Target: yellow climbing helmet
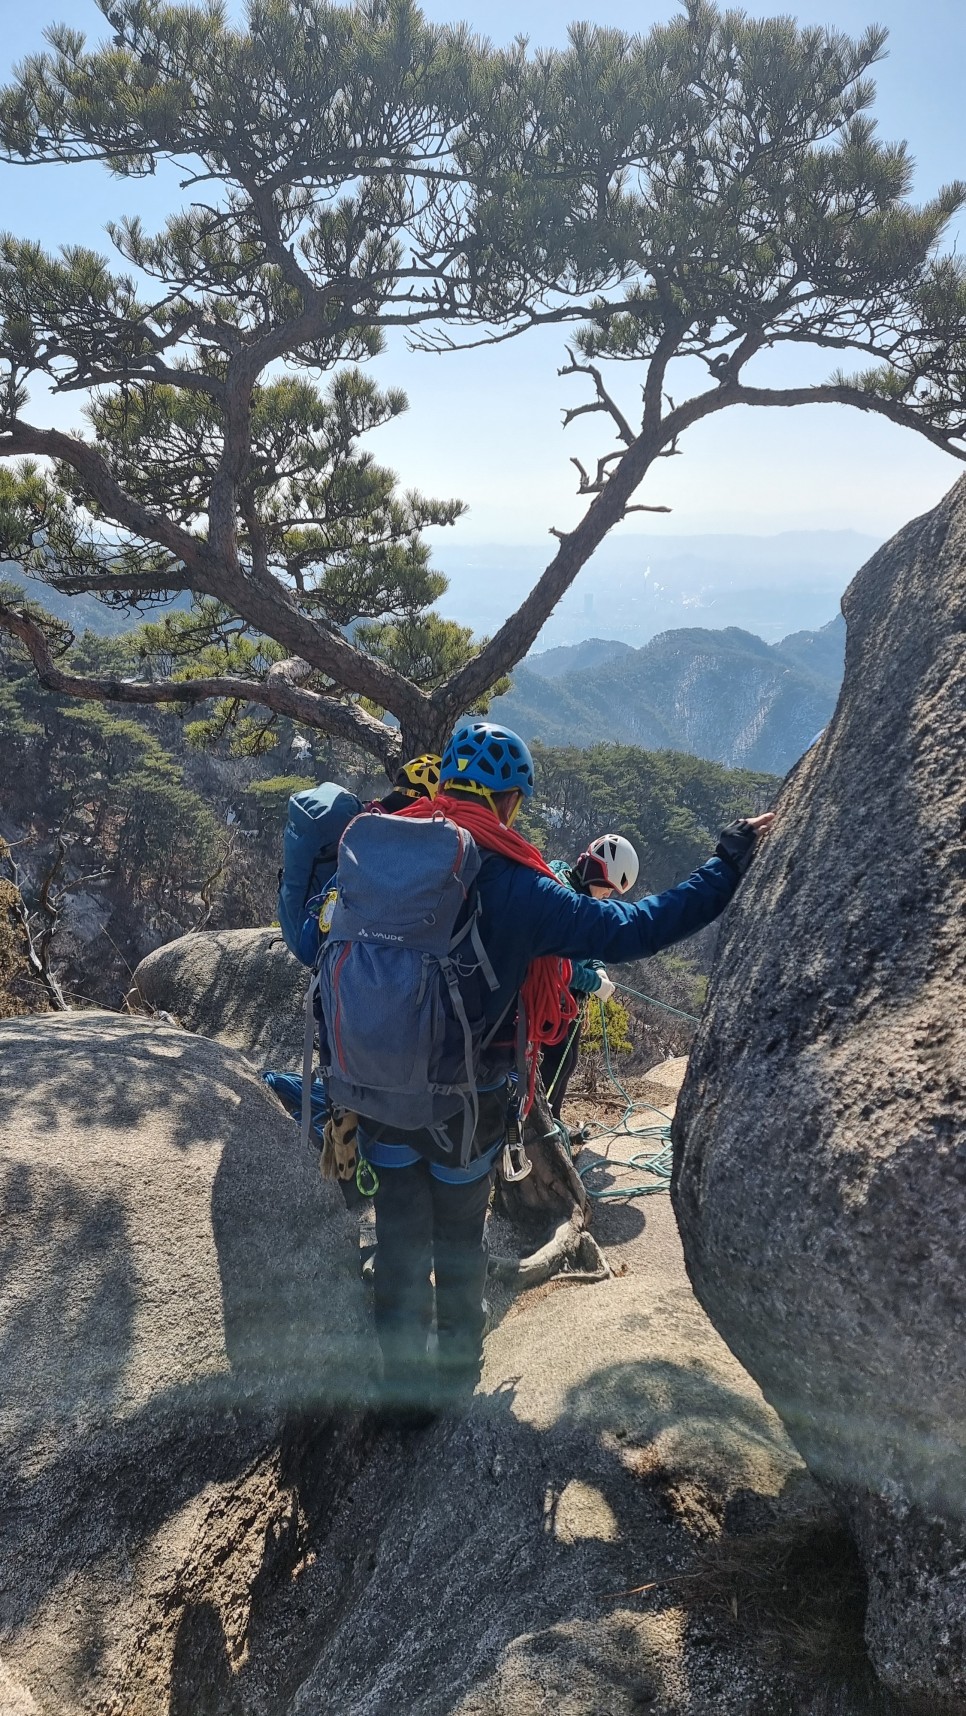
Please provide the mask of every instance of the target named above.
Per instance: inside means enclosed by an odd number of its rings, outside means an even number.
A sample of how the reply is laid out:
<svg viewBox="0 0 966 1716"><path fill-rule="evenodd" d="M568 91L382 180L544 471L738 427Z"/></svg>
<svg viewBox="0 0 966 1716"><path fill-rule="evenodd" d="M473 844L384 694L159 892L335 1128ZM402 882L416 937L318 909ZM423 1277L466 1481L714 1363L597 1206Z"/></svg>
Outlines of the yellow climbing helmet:
<svg viewBox="0 0 966 1716"><path fill-rule="evenodd" d="M395 777L395 787L415 800L422 797L435 798L439 787L441 758L434 754L423 754L403 764L399 769Z"/></svg>

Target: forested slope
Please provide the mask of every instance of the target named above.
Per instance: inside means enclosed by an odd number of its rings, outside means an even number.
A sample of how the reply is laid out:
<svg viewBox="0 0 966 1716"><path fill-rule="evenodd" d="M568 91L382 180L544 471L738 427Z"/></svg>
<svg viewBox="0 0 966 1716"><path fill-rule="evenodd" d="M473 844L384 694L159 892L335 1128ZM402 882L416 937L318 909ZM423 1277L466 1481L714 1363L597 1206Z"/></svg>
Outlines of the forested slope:
<svg viewBox="0 0 966 1716"><path fill-rule="evenodd" d="M228 733L199 747L192 724L159 709L124 710L68 700L44 691L15 643L0 647L0 836L11 847L0 868L7 885L19 879L37 943L43 946L68 998L120 1005L136 963L156 947L192 929L249 927L273 921L283 821L289 792L321 779L343 779L365 798L386 788L364 757L316 733L308 737L280 721L271 748L259 756L233 755ZM718 825L743 811L758 809L773 795L777 781L668 751L657 755L626 746L537 751L538 791L527 820L528 831L551 856L574 856L595 834L611 829L628 834L642 854L641 891L665 887L707 856ZM81 670L123 675L131 665L131 640L84 634L68 656ZM18 994L25 986L44 1005L43 983L25 972L18 956ZM679 998L694 998L690 965Z"/></svg>
<svg viewBox="0 0 966 1716"><path fill-rule="evenodd" d="M515 670L511 692L493 702L493 713L528 739L550 745L586 746L605 741L688 752L727 765L784 774L829 719L837 697L844 659L845 625L840 616L816 632L796 632L775 646L735 627L717 631L696 628L667 631L633 652L613 643L613 654L578 672L549 675L529 662Z"/></svg>

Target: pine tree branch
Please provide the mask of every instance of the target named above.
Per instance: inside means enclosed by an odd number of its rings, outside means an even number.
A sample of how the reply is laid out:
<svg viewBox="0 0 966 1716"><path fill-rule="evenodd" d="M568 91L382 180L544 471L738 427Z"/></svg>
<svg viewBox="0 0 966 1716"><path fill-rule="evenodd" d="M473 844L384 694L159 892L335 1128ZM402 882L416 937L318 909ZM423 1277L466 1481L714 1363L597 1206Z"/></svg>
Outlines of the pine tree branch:
<svg viewBox="0 0 966 1716"><path fill-rule="evenodd" d="M0 458L18 454L37 455L64 462L74 469L105 514L134 535L168 549L186 568L186 582L176 586L214 597L292 653L306 659L347 691L359 693L400 717L420 719L426 704L425 694L405 676L355 648L336 630L328 629L296 608L289 592L275 577L250 578L237 562L234 568L219 561L209 544L162 515L145 507L122 488L98 450L75 436L56 430L41 430L17 418L0 435Z"/></svg>
<svg viewBox="0 0 966 1716"><path fill-rule="evenodd" d="M758 407L787 408L804 405L838 404L884 417L902 427L911 429L954 458L966 463L966 444L957 447L956 441L966 442L966 409L961 425L944 429L928 421L923 414L901 400L878 395L847 382L832 382L796 388L777 389L748 386L732 379L723 379L718 387L696 396L673 409L662 421L662 439L664 443L677 439L686 429L707 416L735 405Z"/></svg>
<svg viewBox="0 0 966 1716"><path fill-rule="evenodd" d="M787 407L819 403L841 404L882 416L902 427L913 429L931 443L960 461L966 462L966 445L958 447L953 442L966 440L966 411L962 426L945 430L924 420L923 415L901 401L876 395L854 386L830 383L814 387L779 389L754 388L739 384L728 388L729 398L724 402L762 407Z"/></svg>
<svg viewBox="0 0 966 1716"><path fill-rule="evenodd" d="M97 387L128 384L136 380L167 386L186 392L199 394L221 403L224 393L224 384L220 377L206 375L201 371L174 367L165 363L159 358L149 355L144 358L142 368L134 372L129 364L113 367L102 364L92 366L81 374L54 381L51 386L52 393L58 395L74 392L88 392ZM50 361L60 353L45 353L45 360Z"/></svg>
<svg viewBox="0 0 966 1716"><path fill-rule="evenodd" d="M658 436L641 434L627 450L573 532L552 532L561 543L557 553L517 611L507 619L480 653L447 679L433 695L433 703L448 714L457 714L485 694L500 676L509 671L527 653L552 611L613 525L623 517L628 503L660 449Z"/></svg>
<svg viewBox="0 0 966 1716"><path fill-rule="evenodd" d="M130 575L106 573L91 574L62 572L55 584L41 573L40 580L59 593L68 596L88 594L116 593L134 604L152 596L162 598L167 593L182 593L194 589L194 581L188 573L173 567L170 571L164 570L154 574L134 574Z"/></svg>
<svg viewBox="0 0 966 1716"><path fill-rule="evenodd" d="M78 676L58 667L43 629L32 619L5 604L0 604L0 629L16 636L28 651L40 681L48 690L89 701L152 705L171 703L193 704L214 699L258 704L310 727L344 739L375 756L387 767L397 761L401 746L399 732L366 713L359 705L298 688L290 682L292 677L272 669L264 682L230 675L186 680L159 679L154 681Z"/></svg>
<svg viewBox="0 0 966 1716"><path fill-rule="evenodd" d="M156 543L165 548L199 575L203 575L204 546L199 539L164 515L150 510L124 491L113 476L105 459L93 446L76 436L53 429L41 429L17 418L0 432L0 458L21 455L34 455L64 462L80 476L90 494L110 517L137 536Z"/></svg>
<svg viewBox="0 0 966 1716"><path fill-rule="evenodd" d="M656 431L642 433L621 457L575 530L568 533L551 530L561 544L557 553L523 603L497 631L482 651L443 683L433 695L433 704L450 715L469 706L526 655L553 609L614 524L631 511L630 500L653 461L691 425L716 412L738 404L762 407L789 407L812 404L840 404L882 416L899 425L910 428L957 459L966 462L966 446L956 447L954 440L966 437L966 428L945 431L925 421L920 414L902 402L875 395L842 383L787 389L752 388L727 379L718 386L669 411Z"/></svg>
<svg viewBox="0 0 966 1716"><path fill-rule="evenodd" d="M581 415L603 411L610 415L616 426L619 439L628 447L632 446L636 438L635 432L606 388L600 371L595 365L588 363L578 363L573 352L568 350L569 363L557 371L559 376L586 375L592 379L595 387L596 398L588 403L565 411L563 419L564 428Z"/></svg>

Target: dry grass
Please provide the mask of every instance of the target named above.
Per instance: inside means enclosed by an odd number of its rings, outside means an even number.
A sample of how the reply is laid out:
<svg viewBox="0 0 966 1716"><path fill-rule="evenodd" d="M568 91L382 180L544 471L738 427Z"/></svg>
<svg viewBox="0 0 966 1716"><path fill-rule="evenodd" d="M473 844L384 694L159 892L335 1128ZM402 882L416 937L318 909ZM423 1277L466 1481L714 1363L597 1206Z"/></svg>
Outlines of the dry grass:
<svg viewBox="0 0 966 1716"><path fill-rule="evenodd" d="M864 1646L865 1582L856 1551L842 1523L832 1514L812 1512L790 1515L765 1532L747 1537L723 1535L702 1552L692 1574L677 1588L683 1605L693 1612L714 1613L725 1628L755 1639L763 1659L788 1669L810 1694L809 1716L899 1716L901 1707L876 1681Z"/></svg>

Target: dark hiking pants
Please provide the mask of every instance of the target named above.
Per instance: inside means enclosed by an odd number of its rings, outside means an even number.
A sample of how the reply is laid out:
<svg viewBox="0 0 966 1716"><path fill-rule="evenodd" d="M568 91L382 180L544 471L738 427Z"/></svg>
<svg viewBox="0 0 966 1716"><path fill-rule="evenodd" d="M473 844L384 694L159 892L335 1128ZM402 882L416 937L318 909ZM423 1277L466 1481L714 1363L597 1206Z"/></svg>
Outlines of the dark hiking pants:
<svg viewBox="0 0 966 1716"><path fill-rule="evenodd" d="M459 1185L434 1177L426 1160L402 1167L378 1167L379 1187L374 1197L377 1241L375 1264L375 1321L384 1361L385 1389L389 1403L417 1406L453 1403L470 1395L479 1377L485 1314L484 1293L488 1253L485 1225L493 1172ZM430 1271L435 1275L435 1301L438 1347L435 1367L427 1350L435 1305Z"/></svg>

